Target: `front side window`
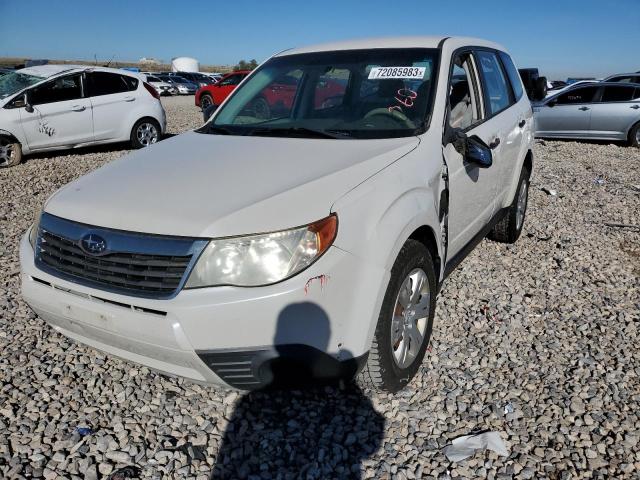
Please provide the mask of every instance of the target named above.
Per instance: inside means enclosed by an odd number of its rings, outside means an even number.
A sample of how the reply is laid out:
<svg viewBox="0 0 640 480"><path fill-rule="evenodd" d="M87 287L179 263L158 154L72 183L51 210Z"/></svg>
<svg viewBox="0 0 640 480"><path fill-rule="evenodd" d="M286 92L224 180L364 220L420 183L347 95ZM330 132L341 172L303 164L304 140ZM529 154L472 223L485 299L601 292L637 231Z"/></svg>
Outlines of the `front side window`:
<svg viewBox="0 0 640 480"><path fill-rule="evenodd" d="M512 102L511 99L510 88L507 82L506 76L495 53L487 51L478 51L477 56L483 81L485 96L485 104L490 114L494 115L509 107Z"/></svg>
<svg viewBox="0 0 640 480"><path fill-rule="evenodd" d="M76 74L57 78L33 89L30 93L29 100L32 105L37 105L78 99L82 97L82 93L81 74Z"/></svg>
<svg viewBox="0 0 640 480"><path fill-rule="evenodd" d="M604 86L601 102L625 102L633 100L635 96L636 89L632 86Z"/></svg>
<svg viewBox="0 0 640 480"><path fill-rule="evenodd" d="M132 88L134 81L137 88L137 81L131 77L126 77L121 75L108 72L90 72L87 74L89 95L93 97L98 96L121 93L133 90L136 88Z"/></svg>
<svg viewBox="0 0 640 480"><path fill-rule="evenodd" d="M589 87L576 88L562 94L557 97L556 102L558 105L572 104L591 103L593 100L599 88L598 86L587 86Z"/></svg>
<svg viewBox="0 0 640 480"><path fill-rule="evenodd" d="M481 117L478 87L477 79L471 54L467 53L456 56L453 62L449 90L449 125L454 128L466 129L478 122Z"/></svg>
<svg viewBox="0 0 640 480"><path fill-rule="evenodd" d="M200 133L221 133L241 135L288 136L310 136L326 138L388 138L414 135L424 130L431 113L439 54L438 49L372 49L308 53L274 57L258 69L247 82L238 88L210 122L201 129ZM265 120L265 110L270 113Z"/></svg>

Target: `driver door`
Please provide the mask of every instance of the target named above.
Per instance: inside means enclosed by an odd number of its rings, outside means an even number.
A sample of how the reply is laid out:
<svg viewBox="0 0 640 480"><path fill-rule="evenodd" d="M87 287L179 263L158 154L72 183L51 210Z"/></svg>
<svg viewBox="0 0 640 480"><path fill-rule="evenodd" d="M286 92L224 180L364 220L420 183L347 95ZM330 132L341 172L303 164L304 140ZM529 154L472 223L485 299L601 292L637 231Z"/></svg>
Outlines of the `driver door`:
<svg viewBox="0 0 640 480"><path fill-rule="evenodd" d="M92 107L88 98L84 98L82 74L75 74L58 77L28 91L28 100L34 111L28 112L25 108L20 109L21 120L26 139L30 149L35 150L56 147L69 147L93 141L93 126Z"/></svg>
<svg viewBox="0 0 640 480"><path fill-rule="evenodd" d="M447 165L449 180L448 249L447 255L450 259L463 249L484 227L489 222L494 210L497 180L497 169L491 167L483 168L468 162L455 148L453 144L449 143L443 147L443 154ZM499 134L494 123L491 119L485 121L485 109L489 108L484 102L475 58L471 52L464 52L456 55L452 63L448 88L448 128L459 129L469 137L476 136L487 145L492 144ZM491 151L495 161L501 147L498 146Z"/></svg>

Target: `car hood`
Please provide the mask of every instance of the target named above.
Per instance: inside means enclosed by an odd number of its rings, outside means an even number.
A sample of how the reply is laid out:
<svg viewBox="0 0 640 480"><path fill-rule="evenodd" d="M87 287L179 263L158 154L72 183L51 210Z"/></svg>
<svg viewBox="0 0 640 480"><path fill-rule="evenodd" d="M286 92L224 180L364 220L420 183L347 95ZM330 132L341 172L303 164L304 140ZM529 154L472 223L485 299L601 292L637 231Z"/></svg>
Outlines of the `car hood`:
<svg viewBox="0 0 640 480"><path fill-rule="evenodd" d="M368 140L309 139L213 135L188 132L116 160L64 187L51 197L44 208L50 214L90 225L137 232L197 237L220 237L280 230L311 223L328 215L334 202L353 188L415 148L420 140L416 137Z"/></svg>

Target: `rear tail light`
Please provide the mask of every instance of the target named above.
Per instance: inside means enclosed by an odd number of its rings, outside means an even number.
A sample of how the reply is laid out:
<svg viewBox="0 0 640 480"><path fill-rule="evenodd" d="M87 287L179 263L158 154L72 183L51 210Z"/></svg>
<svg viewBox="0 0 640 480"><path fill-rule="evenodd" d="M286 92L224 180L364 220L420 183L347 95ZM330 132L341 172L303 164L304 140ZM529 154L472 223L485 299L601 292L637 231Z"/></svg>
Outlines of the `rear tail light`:
<svg viewBox="0 0 640 480"><path fill-rule="evenodd" d="M143 82L143 84L147 91L155 98L159 100L160 100L160 96L153 86L145 82Z"/></svg>

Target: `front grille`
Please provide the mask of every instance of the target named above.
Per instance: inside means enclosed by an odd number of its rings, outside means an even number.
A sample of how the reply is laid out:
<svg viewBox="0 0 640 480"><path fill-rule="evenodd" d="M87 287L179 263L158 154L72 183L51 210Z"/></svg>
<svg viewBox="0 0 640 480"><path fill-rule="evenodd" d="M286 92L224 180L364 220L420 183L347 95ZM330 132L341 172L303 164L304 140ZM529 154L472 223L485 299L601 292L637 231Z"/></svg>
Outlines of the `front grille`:
<svg viewBox="0 0 640 480"><path fill-rule="evenodd" d="M38 266L53 274L80 283L120 293L157 298L166 298L178 291L194 256L193 239L175 240L167 237L145 236L138 234L114 231L76 224L65 233L59 233L67 228L68 221L44 214L38 238L36 261ZM106 254L98 256L87 253L80 246L80 238L88 231L97 232L113 245ZM118 249L122 244L133 245L133 252L129 249Z"/></svg>

